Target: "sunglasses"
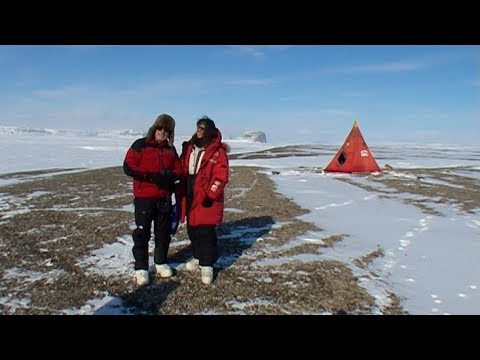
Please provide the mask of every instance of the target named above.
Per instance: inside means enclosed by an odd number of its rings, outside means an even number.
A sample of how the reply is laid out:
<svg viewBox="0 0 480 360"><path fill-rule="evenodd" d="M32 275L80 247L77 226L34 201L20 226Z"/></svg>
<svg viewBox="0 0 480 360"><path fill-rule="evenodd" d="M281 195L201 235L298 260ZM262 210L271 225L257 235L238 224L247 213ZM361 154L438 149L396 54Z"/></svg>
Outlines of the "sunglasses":
<svg viewBox="0 0 480 360"><path fill-rule="evenodd" d="M156 130L160 131L164 130L166 133L170 133L169 129L165 128L167 127L160 126L158 126L157 125Z"/></svg>
<svg viewBox="0 0 480 360"><path fill-rule="evenodd" d="M205 126L197 126L197 129L199 129L203 131L205 130Z"/></svg>

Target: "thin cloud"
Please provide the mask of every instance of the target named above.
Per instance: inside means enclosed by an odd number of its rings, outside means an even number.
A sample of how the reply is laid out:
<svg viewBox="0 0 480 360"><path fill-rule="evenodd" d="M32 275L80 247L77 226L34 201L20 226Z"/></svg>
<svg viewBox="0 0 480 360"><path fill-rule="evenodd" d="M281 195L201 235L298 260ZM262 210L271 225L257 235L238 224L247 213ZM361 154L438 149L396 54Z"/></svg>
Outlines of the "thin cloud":
<svg viewBox="0 0 480 360"><path fill-rule="evenodd" d="M424 61L398 61L380 64L358 65L349 65L333 67L327 67L320 69L314 69L292 73L281 78L282 81L296 81L304 79L311 79L315 77L320 77L336 75L376 75L392 73L398 73L421 70L427 67L428 63Z"/></svg>
<svg viewBox="0 0 480 360"><path fill-rule="evenodd" d="M326 71L330 73L353 74L376 74L395 73L400 72L413 71L421 69L426 67L426 63L419 61L399 61L395 62L392 62L380 64L375 64L334 68Z"/></svg>
<svg viewBox="0 0 480 360"><path fill-rule="evenodd" d="M291 45L265 45L267 46L263 46L267 49L279 52L282 51L283 51L291 47Z"/></svg>
<svg viewBox="0 0 480 360"><path fill-rule="evenodd" d="M247 111L240 109L238 110L237 115L242 116L250 116L252 119L252 123L260 124L279 123L291 123L293 118L296 123L303 122L317 124L321 123L326 125L333 120L337 120L341 121L346 120L353 120L355 114L352 110L337 108L322 108L320 109L302 110L300 111L296 109L287 109L280 111L264 110L266 111L258 111L253 115Z"/></svg>
<svg viewBox="0 0 480 360"><path fill-rule="evenodd" d="M240 46L239 45L238 50L243 53L254 57L255 59L260 60L264 60L266 57L265 53L256 47L252 46Z"/></svg>
<svg viewBox="0 0 480 360"><path fill-rule="evenodd" d="M339 116L353 116L354 114L352 111L340 109L323 109L325 110L321 110L321 112L328 115Z"/></svg>
<svg viewBox="0 0 480 360"><path fill-rule="evenodd" d="M0 62L4 61L4 60L8 59L8 55L5 51L1 51L4 50L0 48Z"/></svg>
<svg viewBox="0 0 480 360"><path fill-rule="evenodd" d="M195 78L181 77L182 78L150 79L145 82L135 81L128 86L116 87L109 87L104 84L86 83L37 89L26 96L11 95L9 99L2 99L5 104L0 112L0 117L7 122L14 121L24 125L41 123L48 127L63 126L61 122L68 118L69 127L83 126L87 124L93 127L108 123L117 126L123 122L124 124L141 122L148 117L149 110L140 110L148 114L134 115L138 108L138 103L146 104L159 103L163 106L173 106L175 99L184 97L192 93L196 94L207 91L213 80ZM21 114L18 109L26 109ZM183 103L180 108L186 108Z"/></svg>
<svg viewBox="0 0 480 360"><path fill-rule="evenodd" d="M405 116L406 119L412 121L418 121L421 119L427 120L442 121L454 121L457 117L456 115L452 116L453 115L443 112L441 112L431 108L424 107L420 108L413 109L412 113Z"/></svg>
<svg viewBox="0 0 480 360"><path fill-rule="evenodd" d="M60 99L64 99L75 94L76 93L80 90L81 92L81 88L75 87L62 87L64 88L53 89L41 90L37 90L32 93L32 94L35 98L42 99L55 100Z"/></svg>
<svg viewBox="0 0 480 360"><path fill-rule="evenodd" d="M142 92L153 90L158 93L170 93L174 92L176 93L187 92L191 92L193 89L198 90L198 89L206 86L208 81L197 78L172 78L170 79L163 79L147 85L139 87L139 90Z"/></svg>
<svg viewBox="0 0 480 360"><path fill-rule="evenodd" d="M362 97L371 96L371 93L366 92L354 91L348 91L340 94L341 96L346 97Z"/></svg>
<svg viewBox="0 0 480 360"><path fill-rule="evenodd" d="M267 57L267 53L284 51L290 47L289 45L275 45L253 46L241 45L239 46L229 46L233 54L242 55L247 55L252 57L257 60L265 60Z"/></svg>
<svg viewBox="0 0 480 360"><path fill-rule="evenodd" d="M167 94L167 95L187 93L198 90L206 86L208 81L193 78L173 78L154 81L150 81L146 83L137 83L133 86L129 88L117 89L111 89L93 84L81 84L74 86L67 86L49 89L43 89L32 91L32 100L51 100L108 98L112 99L125 98L157 96L161 94Z"/></svg>
<svg viewBox="0 0 480 360"><path fill-rule="evenodd" d="M86 53L90 53L97 52L109 47L111 48L114 46L110 45L61 45L57 48L62 48L74 54L77 53L80 55L82 55Z"/></svg>
<svg viewBox="0 0 480 360"><path fill-rule="evenodd" d="M479 86L480 88L480 80L478 79L475 79L467 81L467 85L478 88Z"/></svg>
<svg viewBox="0 0 480 360"><path fill-rule="evenodd" d="M241 79L239 80L235 80L227 81L226 84L233 85L258 85L262 86L269 85L275 83L275 81L271 79Z"/></svg>

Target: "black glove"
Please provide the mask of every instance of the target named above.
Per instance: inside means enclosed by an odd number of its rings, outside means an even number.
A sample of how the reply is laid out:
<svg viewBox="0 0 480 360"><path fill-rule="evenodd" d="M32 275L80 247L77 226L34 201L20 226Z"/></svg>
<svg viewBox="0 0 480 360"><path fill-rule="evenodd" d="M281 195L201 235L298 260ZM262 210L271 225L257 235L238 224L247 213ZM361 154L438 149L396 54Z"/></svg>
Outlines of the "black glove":
<svg viewBox="0 0 480 360"><path fill-rule="evenodd" d="M150 175L152 174L142 172L140 171L135 171L131 170L131 169L125 161L123 166L125 174L132 177L137 180L142 181L151 181L150 179Z"/></svg>
<svg viewBox="0 0 480 360"><path fill-rule="evenodd" d="M151 174L150 177L151 182L155 183L156 184L160 187L167 188L169 188L174 181L174 177L170 170L163 170L159 172Z"/></svg>
<svg viewBox="0 0 480 360"><path fill-rule="evenodd" d="M202 202L202 206L206 208L210 208L213 204L213 200L208 197L206 197Z"/></svg>

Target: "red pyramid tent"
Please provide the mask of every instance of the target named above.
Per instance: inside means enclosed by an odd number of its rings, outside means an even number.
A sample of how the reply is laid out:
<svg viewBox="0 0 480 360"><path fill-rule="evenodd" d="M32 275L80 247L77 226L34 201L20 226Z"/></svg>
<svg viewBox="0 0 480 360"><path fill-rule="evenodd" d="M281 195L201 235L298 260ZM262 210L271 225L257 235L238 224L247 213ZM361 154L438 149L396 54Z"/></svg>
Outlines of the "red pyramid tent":
<svg viewBox="0 0 480 360"><path fill-rule="evenodd" d="M356 120L351 130L344 143L333 159L324 170L326 172L342 172L346 173L361 172L381 172L381 171L373 155L369 149L360 131L359 126Z"/></svg>

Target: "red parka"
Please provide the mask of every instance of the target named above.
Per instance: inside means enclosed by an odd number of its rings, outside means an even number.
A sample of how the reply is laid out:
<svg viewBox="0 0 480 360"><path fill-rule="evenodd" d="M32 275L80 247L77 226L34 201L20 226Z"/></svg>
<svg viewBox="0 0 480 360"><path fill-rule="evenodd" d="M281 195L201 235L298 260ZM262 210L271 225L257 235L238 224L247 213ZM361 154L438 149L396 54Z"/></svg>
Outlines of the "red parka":
<svg viewBox="0 0 480 360"><path fill-rule="evenodd" d="M183 189L180 199L181 208L180 215L180 222L185 222L185 218L188 217L188 222L190 226L206 225L218 225L223 221L224 203L224 191L229 179L229 164L227 154L227 145L222 142L222 137L219 129L217 135L206 148L195 181L193 192L193 198L189 214L186 214L186 189ZM182 163L184 173L188 174L189 159L193 148L193 142L183 142L180 158ZM202 207L202 201L207 197L213 200L213 205L210 207Z"/></svg>
<svg viewBox="0 0 480 360"><path fill-rule="evenodd" d="M126 174L133 177L133 193L136 198L147 198L158 199L170 196L171 189L160 187L149 179L150 175L164 171L168 171L176 177L183 178L183 171L181 163L176 150L165 141L159 143L154 140L148 141L145 137L134 142L127 152L124 161L124 170Z"/></svg>

